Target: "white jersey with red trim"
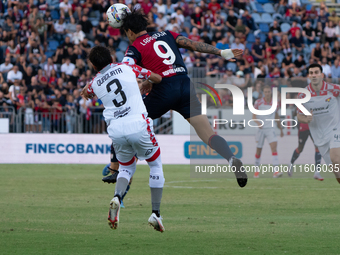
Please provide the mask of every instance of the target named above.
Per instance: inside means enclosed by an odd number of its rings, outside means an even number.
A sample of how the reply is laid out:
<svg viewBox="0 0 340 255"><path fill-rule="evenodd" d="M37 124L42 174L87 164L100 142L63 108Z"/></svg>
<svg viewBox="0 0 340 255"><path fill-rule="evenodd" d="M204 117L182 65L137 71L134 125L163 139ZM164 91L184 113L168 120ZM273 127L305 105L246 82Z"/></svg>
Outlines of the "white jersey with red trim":
<svg viewBox="0 0 340 255"><path fill-rule="evenodd" d="M262 120L264 124L262 127L262 129L270 129L270 128L274 129L276 126L276 122L274 121L269 121L270 118L271 120L275 119L275 117L278 107L276 107L276 110L272 113L269 115L256 115L256 118ZM272 99L270 103L269 103L263 98L262 98L255 101L254 108L258 110L269 110L272 106Z"/></svg>
<svg viewBox="0 0 340 255"><path fill-rule="evenodd" d="M327 143L331 140L331 136L332 132L336 130L340 130L340 86L338 85L327 83L323 81L322 87L320 91L315 91L310 84L305 88L310 91L311 95L311 99L307 102L303 104L305 108L309 111L313 110L313 120L309 124L309 128L316 146L321 146ZM297 96L300 98L304 98L306 95L301 93ZM303 113L299 110L297 110L299 114Z"/></svg>
<svg viewBox="0 0 340 255"><path fill-rule="evenodd" d="M113 64L108 65L99 72L97 74L89 84L87 92L92 95L94 94L102 101L104 108L103 115L106 121L111 120L115 120L124 116L141 115L147 116L147 112L141 96L136 78L148 79L152 75L150 71L134 64L129 66L121 63L117 64Z"/></svg>

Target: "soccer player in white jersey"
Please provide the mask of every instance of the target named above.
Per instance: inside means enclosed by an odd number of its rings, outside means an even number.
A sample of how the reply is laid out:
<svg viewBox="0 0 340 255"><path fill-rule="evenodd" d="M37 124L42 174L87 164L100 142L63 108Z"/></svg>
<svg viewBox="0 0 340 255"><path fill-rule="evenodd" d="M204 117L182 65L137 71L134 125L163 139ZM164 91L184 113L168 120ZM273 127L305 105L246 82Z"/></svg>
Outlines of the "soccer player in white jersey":
<svg viewBox="0 0 340 255"><path fill-rule="evenodd" d="M147 117L147 112L142 99L136 78L142 78L147 79L154 83L158 83L162 80L161 76L139 66L135 65L130 66L123 64L113 64L110 52L106 47L96 46L90 50L89 59L95 69L98 73L89 84L86 85L82 92L82 96L88 98L95 95L103 102L104 108L103 115L108 126L107 131L112 141L119 164L119 173L117 179L114 196L110 203L108 221L111 228L116 230L119 222L120 202L131 178L136 170L136 166L135 153L140 160L146 160L150 168L149 183L151 193L152 213L148 221L157 231L164 232L164 227L160 215L160 206L165 178L164 178L159 146L153 131L152 120Z"/></svg>
<svg viewBox="0 0 340 255"><path fill-rule="evenodd" d="M259 126L259 128L256 135L256 139L257 145L255 157L255 165L257 166L256 171L254 174L254 178L259 178L259 168L261 156L262 148L266 138L271 148L272 156L272 163L274 167L274 171L273 176L274 178L281 177L283 173L278 171L279 159L278 161L277 142L276 129L274 125L274 121L268 121L268 119L280 119L277 110L269 115L259 115L253 114L253 119L257 119L263 122L256 121ZM263 98L256 100L254 108L258 110L269 110L272 106L272 91L270 86L264 86L263 90L264 96ZM283 131L279 121L275 121L277 126L280 130L280 136L283 137Z"/></svg>
<svg viewBox="0 0 340 255"><path fill-rule="evenodd" d="M339 170L340 164L340 92L340 86L338 85L327 83L323 80L323 76L322 67L318 64L311 64L307 70L309 78L311 82L306 88L311 92L311 99L306 103L303 104L306 109L312 114L310 115L304 115L299 109L297 116L298 121L302 123L308 123L315 145L317 146L325 162L333 171L339 184L340 182L340 174ZM305 94L299 94L299 98L305 97Z"/></svg>

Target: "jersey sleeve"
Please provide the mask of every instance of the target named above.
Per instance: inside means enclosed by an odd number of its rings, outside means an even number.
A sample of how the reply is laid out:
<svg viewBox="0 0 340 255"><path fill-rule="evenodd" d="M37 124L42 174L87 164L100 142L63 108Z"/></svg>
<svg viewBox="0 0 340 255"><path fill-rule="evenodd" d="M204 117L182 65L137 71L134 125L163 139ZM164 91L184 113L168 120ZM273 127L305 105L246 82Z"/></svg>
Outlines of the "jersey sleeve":
<svg viewBox="0 0 340 255"><path fill-rule="evenodd" d="M300 92L299 94L298 92L298 97L296 98L301 99L306 97L306 94ZM298 108L297 109L297 113L299 114L303 114L301 110Z"/></svg>
<svg viewBox="0 0 340 255"><path fill-rule="evenodd" d="M180 37L180 34L170 31L168 32L174 37L175 41L179 35Z"/></svg>
<svg viewBox="0 0 340 255"><path fill-rule="evenodd" d="M125 63L129 65L138 64L136 65L140 64L141 60L141 55L140 53L135 46L131 46L131 44L127 49L125 53L125 55L122 61L122 63Z"/></svg>
<svg viewBox="0 0 340 255"><path fill-rule="evenodd" d="M255 101L254 108L258 110L259 110L260 100L262 99L258 99Z"/></svg>
<svg viewBox="0 0 340 255"><path fill-rule="evenodd" d="M148 79L151 75L151 71L147 69L141 67L137 65L128 65L133 69L131 70L135 73L136 77L136 78L143 79Z"/></svg>
<svg viewBox="0 0 340 255"><path fill-rule="evenodd" d="M87 91L88 94L90 95L94 95L94 92L92 86L93 81L91 81L88 86Z"/></svg>

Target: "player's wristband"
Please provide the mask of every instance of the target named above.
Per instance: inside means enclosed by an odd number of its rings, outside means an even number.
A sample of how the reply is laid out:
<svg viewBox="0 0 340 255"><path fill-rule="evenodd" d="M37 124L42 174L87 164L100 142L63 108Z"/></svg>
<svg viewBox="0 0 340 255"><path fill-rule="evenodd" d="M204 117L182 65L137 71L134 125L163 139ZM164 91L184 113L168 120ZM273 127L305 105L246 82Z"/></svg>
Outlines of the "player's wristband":
<svg viewBox="0 0 340 255"><path fill-rule="evenodd" d="M234 58L234 55L231 49L225 49L227 50L222 50L221 52L221 56L227 60L230 59Z"/></svg>

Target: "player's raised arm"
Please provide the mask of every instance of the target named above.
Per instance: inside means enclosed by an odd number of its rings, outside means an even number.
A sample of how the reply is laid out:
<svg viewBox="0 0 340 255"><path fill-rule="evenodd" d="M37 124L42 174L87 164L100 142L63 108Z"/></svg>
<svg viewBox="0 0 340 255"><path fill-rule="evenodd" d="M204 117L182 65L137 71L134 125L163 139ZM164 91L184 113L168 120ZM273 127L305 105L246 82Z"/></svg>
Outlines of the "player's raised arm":
<svg viewBox="0 0 340 255"><path fill-rule="evenodd" d="M91 83L88 83L82 90L80 94L85 100L87 100L93 98L94 94L92 89L91 87Z"/></svg>
<svg viewBox="0 0 340 255"><path fill-rule="evenodd" d="M203 53L207 53L216 55L221 56L227 60L234 58L243 54L243 50L241 49L231 49L221 50L211 45L206 43L193 41L183 36L179 36L176 38L176 42L179 47Z"/></svg>
<svg viewBox="0 0 340 255"><path fill-rule="evenodd" d="M131 64L133 65L129 65L132 69L136 76L136 78L145 79L150 82L153 83L159 83L162 81L162 77L159 75L147 69L141 67L135 64Z"/></svg>

